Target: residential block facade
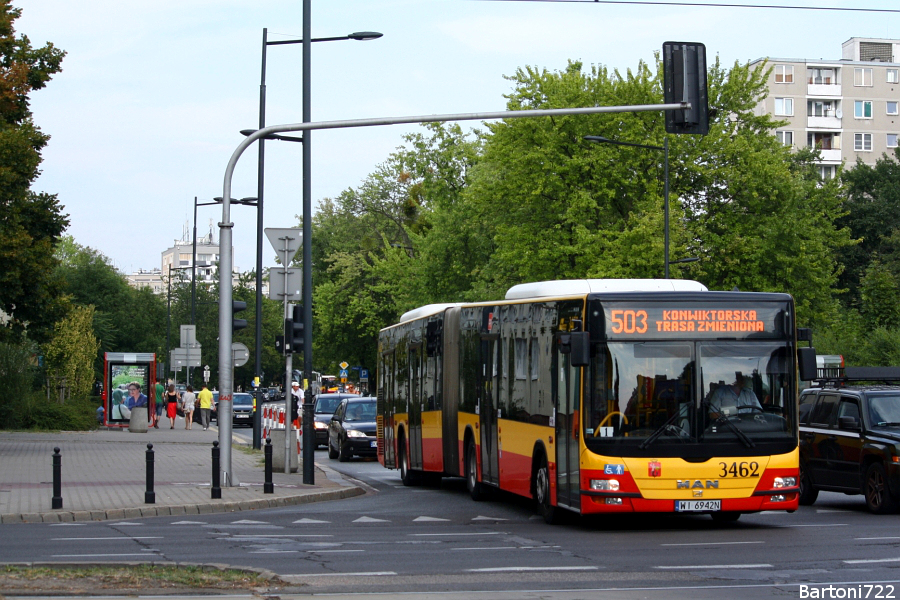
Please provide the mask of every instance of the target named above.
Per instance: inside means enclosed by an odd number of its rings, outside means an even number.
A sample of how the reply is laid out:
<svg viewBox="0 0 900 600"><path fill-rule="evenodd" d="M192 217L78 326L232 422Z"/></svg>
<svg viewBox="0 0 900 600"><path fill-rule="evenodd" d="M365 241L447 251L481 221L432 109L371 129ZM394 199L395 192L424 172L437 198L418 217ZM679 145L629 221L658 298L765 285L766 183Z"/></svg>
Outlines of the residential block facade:
<svg viewBox="0 0 900 600"><path fill-rule="evenodd" d="M824 179L833 177L839 164L851 168L858 159L871 166L885 153L892 155L897 147L900 131L900 40L854 37L842 44L842 56L840 60L762 58L752 62L750 66L771 69L768 80L769 95L757 108L759 114L769 114L788 123L777 128L776 135L781 142L794 148L817 147L821 151L820 176Z"/></svg>

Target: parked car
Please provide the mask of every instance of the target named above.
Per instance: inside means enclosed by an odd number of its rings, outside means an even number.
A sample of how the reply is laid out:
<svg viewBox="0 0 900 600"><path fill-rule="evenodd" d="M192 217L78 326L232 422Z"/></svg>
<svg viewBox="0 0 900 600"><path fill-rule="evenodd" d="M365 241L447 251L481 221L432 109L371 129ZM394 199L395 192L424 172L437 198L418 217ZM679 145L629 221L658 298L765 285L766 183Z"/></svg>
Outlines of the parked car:
<svg viewBox="0 0 900 600"><path fill-rule="evenodd" d="M342 462L349 461L354 455L365 456L375 456L377 451L376 424L376 398L355 396L343 399L331 419L328 432L328 456L332 459L337 458Z"/></svg>
<svg viewBox="0 0 900 600"><path fill-rule="evenodd" d="M869 511L878 514L893 512L900 504L900 385L847 385L847 383L865 381L900 382L900 368L847 367L845 377L829 382L829 387L808 388L802 392L799 403L800 473L800 505L814 504L820 490L842 492L846 494L863 494ZM873 377L880 372L884 377Z"/></svg>
<svg viewBox="0 0 900 600"><path fill-rule="evenodd" d="M332 393L326 394L319 394L316 398L314 409L314 423L316 446L325 446L328 444L329 426L332 417L343 399L348 398L359 398L355 395Z"/></svg>

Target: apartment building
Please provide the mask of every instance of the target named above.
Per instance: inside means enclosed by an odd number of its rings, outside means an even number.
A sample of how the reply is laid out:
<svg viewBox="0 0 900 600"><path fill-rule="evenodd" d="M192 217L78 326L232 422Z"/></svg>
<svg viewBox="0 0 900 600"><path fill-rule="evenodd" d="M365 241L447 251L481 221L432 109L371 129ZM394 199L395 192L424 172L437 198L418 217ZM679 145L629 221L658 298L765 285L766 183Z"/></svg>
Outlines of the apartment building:
<svg viewBox="0 0 900 600"><path fill-rule="evenodd" d="M776 119L787 121L787 125L778 128L776 135L781 142L794 148L817 147L821 150L820 175L823 179L833 177L837 167L843 163L849 168L859 160L872 166L885 152L891 156L897 147L900 130L900 40L854 37L843 43L841 60L762 58L751 62L751 66L771 68L768 83L769 95L758 107L759 114L771 113Z"/></svg>

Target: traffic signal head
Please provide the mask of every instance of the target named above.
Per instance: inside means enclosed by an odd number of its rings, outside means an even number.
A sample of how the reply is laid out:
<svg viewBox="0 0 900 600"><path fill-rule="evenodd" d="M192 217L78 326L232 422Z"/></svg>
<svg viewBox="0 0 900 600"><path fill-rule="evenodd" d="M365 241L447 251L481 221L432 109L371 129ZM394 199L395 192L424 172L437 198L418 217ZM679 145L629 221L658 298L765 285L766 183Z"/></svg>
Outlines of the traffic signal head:
<svg viewBox="0 0 900 600"><path fill-rule="evenodd" d="M285 339L290 341L291 352L298 353L303 349L304 343L304 332L303 309L303 305L294 305L292 308L292 319L287 320L292 324L288 329L286 321Z"/></svg>
<svg viewBox="0 0 900 600"><path fill-rule="evenodd" d="M235 318L235 315L240 312L246 310L247 306L247 303L243 301L233 301L232 330L234 332L247 327L248 323L246 319L241 319Z"/></svg>
<svg viewBox="0 0 900 600"><path fill-rule="evenodd" d="M702 43L665 42L663 46L664 102L670 104L689 102L692 108L681 110L666 110L665 125L666 133L707 134L709 127L709 116L707 82L707 71L705 47Z"/></svg>

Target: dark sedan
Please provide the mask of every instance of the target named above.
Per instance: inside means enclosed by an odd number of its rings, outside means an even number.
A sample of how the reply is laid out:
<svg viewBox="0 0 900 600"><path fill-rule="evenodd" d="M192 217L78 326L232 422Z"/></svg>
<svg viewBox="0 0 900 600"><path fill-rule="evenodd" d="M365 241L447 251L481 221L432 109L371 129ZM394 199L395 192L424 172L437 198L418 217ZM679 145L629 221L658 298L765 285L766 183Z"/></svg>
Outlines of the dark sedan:
<svg viewBox="0 0 900 600"><path fill-rule="evenodd" d="M346 462L355 455L364 456L375 456L377 451L376 426L376 397L352 397L343 399L331 419L328 432L328 456L333 459L337 458L342 462Z"/></svg>
<svg viewBox="0 0 900 600"><path fill-rule="evenodd" d="M314 423L316 446L326 446L328 443L328 430L332 417L343 399L348 398L359 398L357 395L334 393L328 393L324 394L319 394L316 398L314 409Z"/></svg>

